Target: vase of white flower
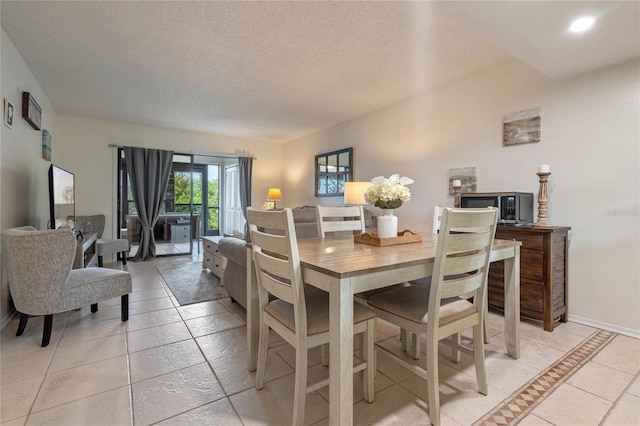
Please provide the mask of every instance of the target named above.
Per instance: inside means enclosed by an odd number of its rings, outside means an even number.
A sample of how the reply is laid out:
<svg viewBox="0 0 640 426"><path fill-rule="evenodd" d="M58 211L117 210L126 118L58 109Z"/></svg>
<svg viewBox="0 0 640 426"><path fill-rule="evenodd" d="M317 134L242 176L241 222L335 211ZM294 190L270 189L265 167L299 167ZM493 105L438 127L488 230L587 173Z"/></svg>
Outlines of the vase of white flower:
<svg viewBox="0 0 640 426"><path fill-rule="evenodd" d="M372 185L365 193L365 199L367 203L375 205L383 210L383 215L378 217L378 238L386 238L397 237L397 218L394 214L394 209L398 208L405 202L410 200L411 194L407 186L414 181L407 177L401 177L397 174L393 174L388 179L381 176L372 179Z"/></svg>
<svg viewBox="0 0 640 426"><path fill-rule="evenodd" d="M382 209L382 215L378 216L377 220L378 238L390 238L398 236L398 225L397 216L394 215L394 209Z"/></svg>

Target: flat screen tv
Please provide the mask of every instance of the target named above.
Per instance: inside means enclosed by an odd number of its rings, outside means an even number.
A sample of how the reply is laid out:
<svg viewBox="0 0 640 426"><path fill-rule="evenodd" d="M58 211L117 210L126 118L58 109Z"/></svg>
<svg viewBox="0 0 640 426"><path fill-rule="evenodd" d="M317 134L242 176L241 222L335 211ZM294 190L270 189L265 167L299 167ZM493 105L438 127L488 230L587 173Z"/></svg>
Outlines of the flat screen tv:
<svg viewBox="0 0 640 426"><path fill-rule="evenodd" d="M75 185L74 174L70 172L52 164L49 170L49 190L50 212L50 225L52 229L74 229L75 211Z"/></svg>

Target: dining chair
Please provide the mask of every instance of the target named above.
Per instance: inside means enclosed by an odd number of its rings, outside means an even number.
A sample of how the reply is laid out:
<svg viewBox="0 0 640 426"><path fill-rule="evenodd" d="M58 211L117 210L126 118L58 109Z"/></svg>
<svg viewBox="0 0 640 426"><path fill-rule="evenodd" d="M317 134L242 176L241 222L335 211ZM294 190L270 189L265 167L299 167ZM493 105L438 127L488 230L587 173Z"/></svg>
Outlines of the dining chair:
<svg viewBox="0 0 640 426"><path fill-rule="evenodd" d="M368 305L381 318L408 330L412 333L426 335L426 370L414 360L400 358L393 352L377 344L377 348L427 381L427 394L430 423L440 425L438 359L438 341L472 327L472 350L462 346L454 339L452 343L456 352L471 353L474 358L479 392L485 396L488 391L484 353L483 327L487 293L486 289L490 257L497 219L497 209L446 209L443 213L441 227L438 237L432 281L429 286L412 286L393 289L369 298ZM467 297L471 292L474 296L472 302Z"/></svg>
<svg viewBox="0 0 640 426"><path fill-rule="evenodd" d="M132 289L132 281L129 272L106 268L94 268L72 269L75 257L77 242L76 236L69 230L60 229L39 231L32 227L26 226L2 231L2 253L11 295L16 311L20 313L20 320L16 336L23 335L29 316L44 316L44 325L41 347L49 345L53 321L53 315L90 305L92 313L98 312L98 302L121 296L121 318L123 322L128 320L128 296Z"/></svg>
<svg viewBox="0 0 640 426"><path fill-rule="evenodd" d="M263 389L267 361L269 330L273 330L294 348L296 353L293 416L293 425L301 425L304 421L306 394L330 384L328 379L307 386L308 349L329 343L329 302L328 293L314 288L305 291L292 213L290 208L286 208L281 211L261 211L247 208L247 216L251 238L252 257L254 262L258 287L260 326L256 385L256 389ZM375 357L374 352L375 326L375 316L372 310L358 303L354 303L353 311L354 325L354 334L359 335L359 352L360 362L354 366L354 372L363 371L364 399L368 402L374 402ZM269 294L276 298L270 301Z"/></svg>
<svg viewBox="0 0 640 426"><path fill-rule="evenodd" d="M365 233L365 226L363 206L345 206L335 207L318 205L316 208L316 220L319 238L324 238L326 233L330 232L334 233L338 232L353 231Z"/></svg>
<svg viewBox="0 0 640 426"><path fill-rule="evenodd" d="M106 219L104 214L95 215L77 216L76 217L77 226L84 232L95 232L97 235L97 240L96 245L98 260L98 266L104 267L103 258L105 255L116 254L116 260L119 255L122 260L123 265L126 265L128 253L130 249L130 243L128 239L121 239L103 238L103 235Z"/></svg>

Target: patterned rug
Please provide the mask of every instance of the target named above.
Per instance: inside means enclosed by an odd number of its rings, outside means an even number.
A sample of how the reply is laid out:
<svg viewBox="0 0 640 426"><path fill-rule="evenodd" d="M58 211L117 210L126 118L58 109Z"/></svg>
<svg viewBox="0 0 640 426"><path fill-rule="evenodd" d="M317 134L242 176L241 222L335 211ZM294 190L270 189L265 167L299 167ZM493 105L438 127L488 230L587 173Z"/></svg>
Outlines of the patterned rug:
<svg viewBox="0 0 640 426"><path fill-rule="evenodd" d="M608 344L612 341L617 334L610 331L598 330L569 353L519 389L474 424L474 426L489 426L516 425L547 397L553 393L555 389L568 379L590 360Z"/></svg>
<svg viewBox="0 0 640 426"><path fill-rule="evenodd" d="M202 262L194 262L189 259L172 260L174 259L159 264L156 267L173 294L181 305L185 305L223 298L229 295L221 284L220 279L207 269L202 269Z"/></svg>

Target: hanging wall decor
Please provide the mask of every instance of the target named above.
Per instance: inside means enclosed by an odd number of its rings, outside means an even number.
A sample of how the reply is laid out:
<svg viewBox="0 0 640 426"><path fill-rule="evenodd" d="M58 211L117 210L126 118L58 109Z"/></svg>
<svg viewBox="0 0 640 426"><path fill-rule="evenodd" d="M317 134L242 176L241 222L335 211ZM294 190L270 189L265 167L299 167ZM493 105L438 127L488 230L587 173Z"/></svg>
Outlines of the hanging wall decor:
<svg viewBox="0 0 640 426"><path fill-rule="evenodd" d="M503 146L509 146L530 143L536 143L541 141L541 107L505 115L503 118Z"/></svg>
<svg viewBox="0 0 640 426"><path fill-rule="evenodd" d="M12 128L13 120L13 104L6 98L4 98L4 111L3 115L4 119L4 123L8 128Z"/></svg>
<svg viewBox="0 0 640 426"><path fill-rule="evenodd" d="M51 161L51 157L52 151L51 142L52 140L50 132L48 130L44 129L43 131L42 129L42 158L46 160L47 161Z"/></svg>
<svg viewBox="0 0 640 426"><path fill-rule="evenodd" d="M22 101L22 117L36 130L41 130L41 118L42 110L41 108L29 92L23 92Z"/></svg>

